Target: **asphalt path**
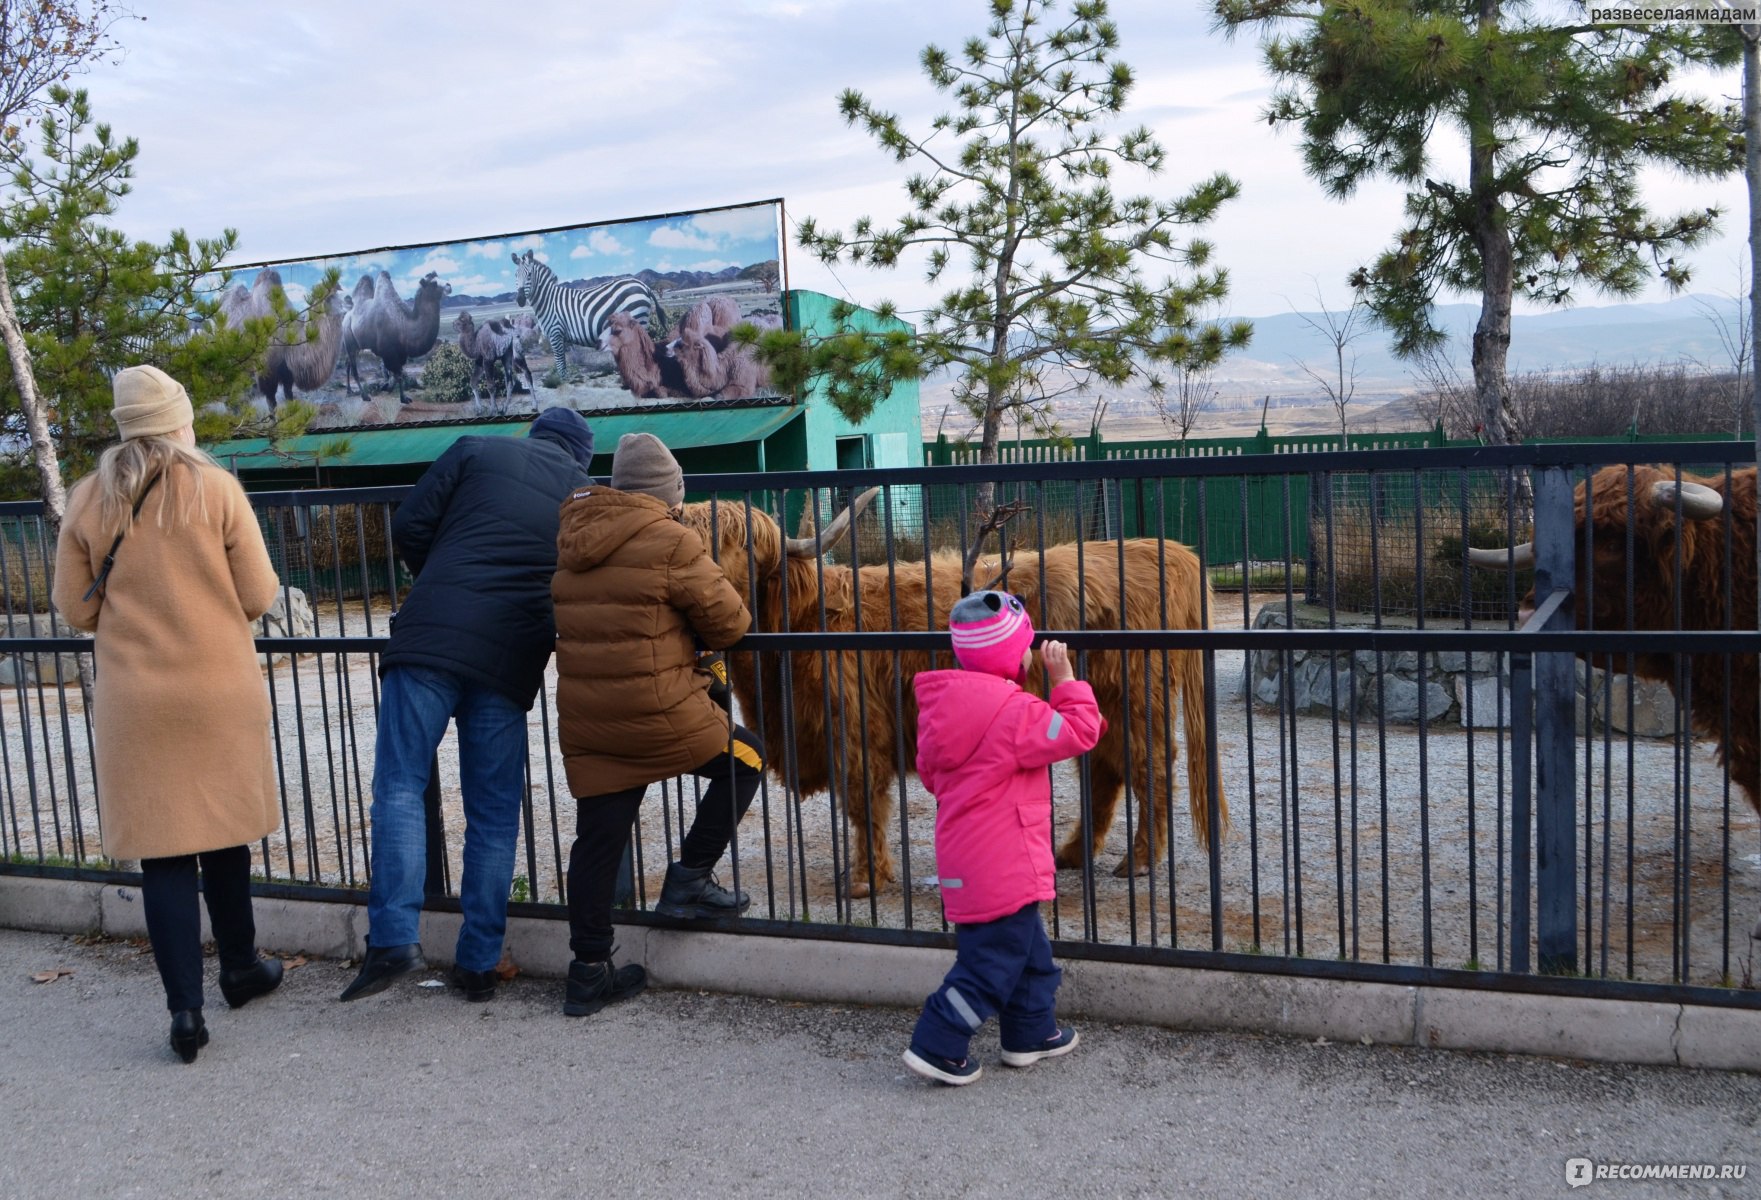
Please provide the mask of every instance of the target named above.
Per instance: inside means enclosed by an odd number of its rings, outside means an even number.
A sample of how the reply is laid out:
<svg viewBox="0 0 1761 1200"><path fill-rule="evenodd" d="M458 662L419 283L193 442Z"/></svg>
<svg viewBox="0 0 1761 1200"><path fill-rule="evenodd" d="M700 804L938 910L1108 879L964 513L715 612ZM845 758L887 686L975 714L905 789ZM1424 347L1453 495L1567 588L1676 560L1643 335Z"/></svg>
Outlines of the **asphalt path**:
<svg viewBox="0 0 1761 1200"><path fill-rule="evenodd" d="M1075 1053L1019 1071L1001 1066L993 1025L976 1040L984 1078L960 1090L922 1082L900 1064L914 1013L658 990L580 1021L562 1017L559 981L517 978L487 1004L468 1004L427 973L348 1006L335 999L354 967L317 959L291 969L280 992L232 1012L219 999L208 960L210 1046L188 1067L168 1049L162 992L145 945L0 930L0 1191L7 1197L853 1197L1477 1197L1761 1195L1761 1076L1085 1024ZM1743 1165L1741 1183L1606 1181L1571 1190L1565 1164L1579 1155L1604 1162ZM32 976L70 968L50 983Z"/></svg>

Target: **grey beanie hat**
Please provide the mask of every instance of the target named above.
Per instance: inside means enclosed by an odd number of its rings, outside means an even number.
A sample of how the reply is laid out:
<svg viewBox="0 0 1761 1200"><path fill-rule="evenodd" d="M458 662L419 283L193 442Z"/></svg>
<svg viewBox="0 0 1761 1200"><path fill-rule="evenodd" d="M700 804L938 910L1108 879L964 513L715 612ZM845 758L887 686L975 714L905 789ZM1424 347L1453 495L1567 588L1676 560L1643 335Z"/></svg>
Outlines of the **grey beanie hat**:
<svg viewBox="0 0 1761 1200"><path fill-rule="evenodd" d="M661 440L651 433L637 432L622 435L614 454L611 486L618 491L643 493L654 497L670 508L683 503L684 491L682 471L677 461Z"/></svg>

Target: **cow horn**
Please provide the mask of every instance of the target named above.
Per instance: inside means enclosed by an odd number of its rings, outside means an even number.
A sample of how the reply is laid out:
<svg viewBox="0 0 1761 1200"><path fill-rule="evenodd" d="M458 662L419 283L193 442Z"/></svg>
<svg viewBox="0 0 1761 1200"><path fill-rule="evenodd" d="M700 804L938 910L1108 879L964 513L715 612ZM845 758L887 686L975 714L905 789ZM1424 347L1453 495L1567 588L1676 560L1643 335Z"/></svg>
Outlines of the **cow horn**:
<svg viewBox="0 0 1761 1200"><path fill-rule="evenodd" d="M1703 520L1717 516L1724 510L1724 496L1710 487L1684 480L1679 486L1683 515L1689 520ZM1673 506L1676 500L1677 485L1672 481L1659 481L1653 485L1653 497L1658 503Z"/></svg>
<svg viewBox="0 0 1761 1200"><path fill-rule="evenodd" d="M1494 549L1470 547L1467 552L1470 563L1478 567L1494 569L1527 569L1535 566L1535 550L1532 542L1526 542L1509 549L1500 548Z"/></svg>
<svg viewBox="0 0 1761 1200"><path fill-rule="evenodd" d="M817 558L833 548L842 537L854 519L860 515L881 489L875 487L866 490L855 497L848 509L842 511L828 524L820 530L817 537L792 537L784 539L787 556Z"/></svg>

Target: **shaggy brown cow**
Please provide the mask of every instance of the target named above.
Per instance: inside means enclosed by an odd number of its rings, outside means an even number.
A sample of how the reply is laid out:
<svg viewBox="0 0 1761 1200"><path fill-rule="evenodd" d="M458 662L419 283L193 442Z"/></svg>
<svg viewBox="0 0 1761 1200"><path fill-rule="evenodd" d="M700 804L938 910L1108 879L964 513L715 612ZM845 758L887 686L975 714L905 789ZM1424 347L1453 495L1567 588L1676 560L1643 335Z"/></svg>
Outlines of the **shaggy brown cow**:
<svg viewBox="0 0 1761 1200"><path fill-rule="evenodd" d="M898 763L915 763L917 709L911 681L918 671L953 665L950 654L857 652L790 654L795 783L804 795L835 785L857 830L846 894L868 896L870 869L877 884L895 878L888 840ZM820 629L822 586L826 627L835 631L946 630L949 608L960 597L961 563L956 555L932 557L927 582L922 562L852 568L821 563L818 556L841 536L851 517L846 511L814 538L784 538L774 518L754 510L749 529L740 505L687 504L684 518L714 550L725 573L743 597L757 597L753 628L761 633ZM1198 842L1208 847L1206 708L1199 651L1090 653L1086 672L1110 729L1090 757L1093 824L1089 853L1098 858L1127 778L1126 747L1130 742L1130 777L1142 813L1132 846L1115 874L1144 873L1167 845L1169 773L1175 754L1171 701L1178 692L1184 712L1190 816ZM1124 543L1124 599L1120 596L1119 542L1086 542L1086 576L1079 578L1075 543L1015 555L1005 586L1020 595L1040 630L1200 628L1202 588L1207 588L1194 553L1177 543L1135 538ZM785 765L784 693L778 668L766 660L762 711L751 655L734 654L733 685L744 713L758 721L777 770ZM1085 850L1080 824L1067 835L1056 857L1060 868L1081 866ZM1219 837L1227 831L1228 809L1219 790ZM1039 688L1041 669L1036 661L1027 686ZM857 513L872 496L858 498Z"/></svg>
<svg viewBox="0 0 1761 1200"><path fill-rule="evenodd" d="M1681 488L1682 524L1677 528L1675 472L1652 467L1633 467L1633 605L1629 622L1627 587L1628 468L1617 465L1602 467L1589 481L1593 578L1586 578L1586 563L1578 561L1575 586L1577 626L1582 629L1721 630L1726 628L1725 571L1726 551L1725 504L1730 504L1730 628L1755 630L1757 614L1756 535L1757 475L1754 466L1731 474L1727 497L1725 479L1684 479ZM1728 741L1723 736L1721 706L1714 701L1726 691L1723 656L1690 656L1690 677L1693 695L1709 702L1692 706L1693 728L1701 736L1720 739L1720 757L1757 811L1761 813L1761 742L1755 714L1761 700L1756 657L1732 656L1729 701L1733 720ZM1631 655L1589 655L1598 667L1677 685L1675 662L1671 655ZM1517 567L1534 565L1532 542L1513 549L1470 552L1475 565L1501 569L1514 558ZM1576 543L1581 561L1587 489L1579 483L1575 495ZM1676 612L1675 587L1679 565L1682 596L1681 612ZM1593 595L1593 611L1586 611L1585 595Z"/></svg>

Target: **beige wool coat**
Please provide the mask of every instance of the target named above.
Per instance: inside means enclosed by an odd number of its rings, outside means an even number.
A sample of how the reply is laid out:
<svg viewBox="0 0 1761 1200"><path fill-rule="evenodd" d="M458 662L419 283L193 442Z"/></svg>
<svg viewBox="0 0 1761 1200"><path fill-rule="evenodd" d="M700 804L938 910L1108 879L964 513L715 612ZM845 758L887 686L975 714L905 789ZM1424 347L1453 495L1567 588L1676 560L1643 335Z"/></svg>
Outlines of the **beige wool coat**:
<svg viewBox="0 0 1761 1200"><path fill-rule="evenodd" d="M188 468L179 465L155 486L120 547L104 591L83 600L115 536L99 527L98 489L86 480L70 496L57 551L52 598L65 621L95 634L96 677L93 722L103 851L114 860L184 855L250 843L279 825L267 689L255 654L253 622L271 606L279 585L251 506L236 479L218 467L202 467L205 501L185 525L172 519L189 509L193 481Z"/></svg>
<svg viewBox="0 0 1761 1200"><path fill-rule="evenodd" d="M596 486L579 491L561 507L558 569L552 585L557 632L558 730L570 792L578 798L603 795L689 772L728 750L730 716L708 696L710 676L696 667L698 649L723 650L745 636L751 621L744 603L694 531L669 517L666 505L649 495Z"/></svg>

